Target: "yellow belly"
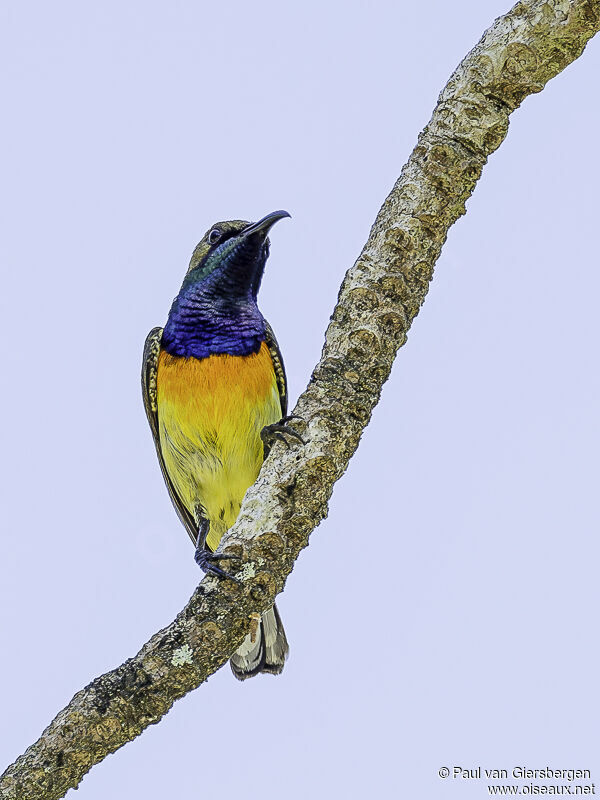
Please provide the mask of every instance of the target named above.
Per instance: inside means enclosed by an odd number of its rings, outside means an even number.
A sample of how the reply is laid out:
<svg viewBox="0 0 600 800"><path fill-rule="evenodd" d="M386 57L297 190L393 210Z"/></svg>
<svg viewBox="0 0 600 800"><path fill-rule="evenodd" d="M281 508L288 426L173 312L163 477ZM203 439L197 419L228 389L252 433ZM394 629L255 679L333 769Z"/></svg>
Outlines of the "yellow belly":
<svg viewBox="0 0 600 800"><path fill-rule="evenodd" d="M281 416L281 406L271 356L264 342L258 354L243 357L216 355L203 359L173 357L164 352L159 355L157 378L157 398L160 445L167 471L183 503L197 521L200 513L209 519L210 527L207 543L212 550L216 549L222 535L236 520L245 492L256 479L263 461L263 447L260 433L263 427L279 420Z"/></svg>

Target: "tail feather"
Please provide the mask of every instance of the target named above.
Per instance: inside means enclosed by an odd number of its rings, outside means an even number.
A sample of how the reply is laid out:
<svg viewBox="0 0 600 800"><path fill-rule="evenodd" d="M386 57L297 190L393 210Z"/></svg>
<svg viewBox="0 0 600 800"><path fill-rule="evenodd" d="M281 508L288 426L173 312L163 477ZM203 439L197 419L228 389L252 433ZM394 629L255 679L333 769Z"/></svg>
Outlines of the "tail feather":
<svg viewBox="0 0 600 800"><path fill-rule="evenodd" d="M282 672L289 648L284 629L277 609L275 605L262 614L260 622L254 636L249 633L243 643L230 660L232 670L236 678L244 680L261 672L273 674L278 674Z"/></svg>

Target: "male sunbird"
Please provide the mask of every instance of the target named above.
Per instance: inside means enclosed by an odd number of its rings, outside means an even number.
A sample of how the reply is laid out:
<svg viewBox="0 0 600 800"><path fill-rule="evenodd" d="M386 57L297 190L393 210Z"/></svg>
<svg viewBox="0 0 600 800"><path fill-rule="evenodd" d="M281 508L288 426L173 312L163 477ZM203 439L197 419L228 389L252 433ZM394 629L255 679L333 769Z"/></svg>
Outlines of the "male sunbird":
<svg viewBox="0 0 600 800"><path fill-rule="evenodd" d="M286 432L300 438L287 424L287 382L282 356L272 330L257 307L257 296L269 251L268 232L277 221L290 216L286 211L275 211L254 224L239 220L215 223L196 247L178 296L174 299L165 328L154 328L146 339L143 358L142 387L145 407L162 473L176 512L196 547L195 560L205 572L230 577L216 562L233 556L214 554L225 531L235 523L246 490L256 480L270 441ZM230 661L235 676L242 680L262 672L280 674L288 653L288 643L276 606L263 613L258 629L249 635Z"/></svg>

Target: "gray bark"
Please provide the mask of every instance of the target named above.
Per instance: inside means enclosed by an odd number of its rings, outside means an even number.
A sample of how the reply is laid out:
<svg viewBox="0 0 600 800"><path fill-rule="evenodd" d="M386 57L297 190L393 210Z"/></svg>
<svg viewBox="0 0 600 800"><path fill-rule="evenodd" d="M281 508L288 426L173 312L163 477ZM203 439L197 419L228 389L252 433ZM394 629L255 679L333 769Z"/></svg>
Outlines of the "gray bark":
<svg viewBox="0 0 600 800"><path fill-rule="evenodd" d="M451 225L461 216L489 155L497 149L507 134L509 115L528 95L541 91L548 81L581 55L588 40L600 29L600 0L524 0L496 21L453 73L395 186L381 208L361 255L344 278L319 362L294 411L305 421L298 426L308 440L307 446L274 447L255 485L248 491L237 524L225 535L220 548L241 555L241 585L206 577L173 623L153 636L135 657L90 683L55 718L41 736L0 778L1 799L60 798L94 765L161 719L175 702L222 666L242 641L250 625L249 614L266 609L281 590L301 549L307 545L309 534L325 516L334 483L342 475L377 402L395 356L425 298L436 261Z"/></svg>

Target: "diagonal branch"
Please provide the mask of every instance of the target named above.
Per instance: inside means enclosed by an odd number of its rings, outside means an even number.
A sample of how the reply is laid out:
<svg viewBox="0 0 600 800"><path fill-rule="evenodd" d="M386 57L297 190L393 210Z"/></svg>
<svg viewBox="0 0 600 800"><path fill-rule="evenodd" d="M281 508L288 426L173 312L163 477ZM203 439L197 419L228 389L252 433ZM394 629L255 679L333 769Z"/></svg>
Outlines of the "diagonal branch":
<svg viewBox="0 0 600 800"><path fill-rule="evenodd" d="M249 614L270 607L313 529L324 518L335 481L342 475L376 404L395 357L427 293L434 267L449 229L462 214L489 155L497 149L507 134L509 114L530 94L541 91L547 82L581 54L587 42L600 28L600 0L523 0L491 27L453 73L398 180L379 213L363 251L343 281L320 360L294 412L303 418L308 445L287 451L277 444L254 486L247 493L238 522L225 536L221 546L242 556L243 586L206 577L177 618L148 642L135 657L97 679L75 695L32 746L0 777L0 798L58 798L75 786L92 766L161 719L175 701L199 685L226 661L243 639L249 626Z"/></svg>

